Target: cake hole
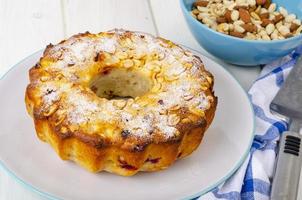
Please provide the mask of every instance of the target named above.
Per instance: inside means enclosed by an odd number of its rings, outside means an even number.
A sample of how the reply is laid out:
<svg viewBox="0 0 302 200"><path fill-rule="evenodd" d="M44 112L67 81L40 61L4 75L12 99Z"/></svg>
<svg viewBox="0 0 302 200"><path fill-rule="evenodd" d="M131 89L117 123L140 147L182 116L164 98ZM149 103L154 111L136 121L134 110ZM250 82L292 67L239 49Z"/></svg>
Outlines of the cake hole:
<svg viewBox="0 0 302 200"><path fill-rule="evenodd" d="M150 90L152 86L152 82L150 78L146 77L145 75L138 71L127 70L125 69L107 68L102 71L99 75L92 79L90 83L90 89L95 92L98 97L109 99L124 99L133 98L144 95L146 93Z"/></svg>

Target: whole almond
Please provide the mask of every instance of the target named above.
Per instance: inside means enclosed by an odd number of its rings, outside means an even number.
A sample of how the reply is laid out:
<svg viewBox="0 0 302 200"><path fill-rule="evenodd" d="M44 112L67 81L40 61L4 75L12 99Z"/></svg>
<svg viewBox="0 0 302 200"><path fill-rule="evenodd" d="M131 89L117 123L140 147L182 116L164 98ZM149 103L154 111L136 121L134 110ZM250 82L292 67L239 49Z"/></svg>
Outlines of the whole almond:
<svg viewBox="0 0 302 200"><path fill-rule="evenodd" d="M273 23L271 20L267 19L262 19L262 23L261 26L264 27L265 27L269 24Z"/></svg>
<svg viewBox="0 0 302 200"><path fill-rule="evenodd" d="M248 11L244 9L240 8L239 11L239 15L242 21L246 23L250 23L251 21L251 17Z"/></svg>
<svg viewBox="0 0 302 200"><path fill-rule="evenodd" d="M239 10L239 9L243 9L248 10L248 6L240 5L238 5L234 7L234 9Z"/></svg>
<svg viewBox="0 0 302 200"><path fill-rule="evenodd" d="M257 31L257 27L253 24L249 23L251 24L244 24L240 26L242 27L248 32L252 32L250 33L255 32Z"/></svg>
<svg viewBox="0 0 302 200"><path fill-rule="evenodd" d="M273 21L275 24L279 22L284 19L284 16L281 14L277 15L276 15Z"/></svg>
<svg viewBox="0 0 302 200"><path fill-rule="evenodd" d="M244 34L239 32L233 31L232 32L231 30L230 35L235 37L242 38L246 35Z"/></svg>
<svg viewBox="0 0 302 200"><path fill-rule="evenodd" d="M261 19L268 19L269 17L269 13L267 12L265 13L263 13L259 15Z"/></svg>
<svg viewBox="0 0 302 200"><path fill-rule="evenodd" d="M227 21L225 17L218 17L216 20L217 23L226 23Z"/></svg>
<svg viewBox="0 0 302 200"><path fill-rule="evenodd" d="M193 3L195 4L192 4L196 7L198 6L202 7L206 7L207 6L209 2L204 0L200 0Z"/></svg>
<svg viewBox="0 0 302 200"><path fill-rule="evenodd" d="M290 30L292 32L296 31L298 28L300 26L295 23L291 23Z"/></svg>
<svg viewBox="0 0 302 200"><path fill-rule="evenodd" d="M256 0L256 4L259 5L264 5L266 2L266 0Z"/></svg>
<svg viewBox="0 0 302 200"><path fill-rule="evenodd" d="M225 18L228 23L231 23L232 22L231 15L231 11L227 9L224 15Z"/></svg>

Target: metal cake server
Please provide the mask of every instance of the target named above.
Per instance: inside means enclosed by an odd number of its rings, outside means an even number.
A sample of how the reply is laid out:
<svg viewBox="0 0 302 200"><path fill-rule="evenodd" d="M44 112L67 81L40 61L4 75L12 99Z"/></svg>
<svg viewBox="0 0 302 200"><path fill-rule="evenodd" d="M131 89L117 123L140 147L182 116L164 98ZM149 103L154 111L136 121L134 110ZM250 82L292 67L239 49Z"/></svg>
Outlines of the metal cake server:
<svg viewBox="0 0 302 200"><path fill-rule="evenodd" d="M301 143L302 137L300 133L302 122L302 57L300 57L288 76L283 86L279 91L271 103L270 108L272 113L280 115L289 119L289 131L282 133L279 144L279 149L271 193L271 200L295 200L297 196L302 160Z"/></svg>

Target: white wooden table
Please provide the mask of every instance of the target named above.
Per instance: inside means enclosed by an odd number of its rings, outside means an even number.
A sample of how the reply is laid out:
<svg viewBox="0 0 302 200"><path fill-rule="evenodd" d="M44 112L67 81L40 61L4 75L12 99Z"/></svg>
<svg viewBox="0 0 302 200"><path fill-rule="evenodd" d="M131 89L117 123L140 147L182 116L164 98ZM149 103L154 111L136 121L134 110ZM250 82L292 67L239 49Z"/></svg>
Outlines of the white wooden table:
<svg viewBox="0 0 302 200"><path fill-rule="evenodd" d="M210 55L197 44L186 25L179 6L178 0L76 0L0 0L0 77L11 67L19 61L29 55L43 48L50 43L56 43L65 38L77 33L86 31L95 32L99 32L109 30L115 28L121 28L146 32L161 36L177 43L182 44L197 50L208 56ZM0 168L0 200L33 200L44 199L43 197L24 188ZM219 60L215 59L229 70L239 81L243 88L247 90L260 71L260 67L242 67L229 65Z"/></svg>

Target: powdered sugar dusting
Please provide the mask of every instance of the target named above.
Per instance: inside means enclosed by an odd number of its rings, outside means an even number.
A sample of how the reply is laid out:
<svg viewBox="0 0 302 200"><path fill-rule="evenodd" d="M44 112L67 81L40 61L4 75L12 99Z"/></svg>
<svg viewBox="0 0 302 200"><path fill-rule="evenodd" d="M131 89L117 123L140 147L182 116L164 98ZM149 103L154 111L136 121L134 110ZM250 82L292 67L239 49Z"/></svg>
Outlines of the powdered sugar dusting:
<svg viewBox="0 0 302 200"><path fill-rule="evenodd" d="M168 125L168 119L166 115L159 115L158 118L158 122L157 120L156 126L160 132L166 136L167 138L172 137L179 131L174 127Z"/></svg>
<svg viewBox="0 0 302 200"><path fill-rule="evenodd" d="M96 41L96 49L99 53L99 51L104 51L110 53L114 53L116 48L117 43L116 39L112 38L100 38L100 39Z"/></svg>
<svg viewBox="0 0 302 200"><path fill-rule="evenodd" d="M90 100L85 96L84 96L79 93L74 93L76 94L70 95L69 94L67 102L71 105L72 109L70 111L69 109L68 119L71 123L80 124L86 122L91 119L92 119L93 114L97 112L98 110L98 105L94 102Z"/></svg>
<svg viewBox="0 0 302 200"><path fill-rule="evenodd" d="M129 130L131 130L132 133L138 136L142 136L149 133L153 130L152 123L153 125L154 116L153 116L149 114L145 115L139 115L134 118L133 118L128 121L124 122Z"/></svg>
<svg viewBox="0 0 302 200"><path fill-rule="evenodd" d="M166 73L166 75L171 76L177 76L181 74L185 71L185 68L180 64L182 63L177 62L173 62L167 70Z"/></svg>
<svg viewBox="0 0 302 200"><path fill-rule="evenodd" d="M70 123L77 124L81 124L89 122L95 123L99 122L106 123L116 122L120 127L118 128L129 130L131 134L140 137L152 137L152 131L159 131L166 139L177 135L178 129L174 126L169 125L167 115L161 114L177 105L184 109L196 104L196 109L205 110L209 105L209 100L200 88L203 80L202 73L199 67L202 63L193 56L193 54L184 51L181 47L170 45L155 37L141 33L132 33L131 40L134 41L133 47L136 47L130 51L135 51L135 55L152 54L157 54L162 70L162 77L177 77L169 84L162 84L162 91L158 92L154 98L163 102L162 105L142 107L135 102L129 106L127 105L125 110L121 110L114 107L111 101L104 101L85 94L79 89L68 90L62 86L54 87L48 86L51 92L46 91L43 100L46 105L50 105L59 100L60 96L62 92L68 94L63 103L67 110L67 119ZM95 57L101 51L113 54L118 51L126 51L125 48L120 46L121 35L126 33L124 31L115 29L114 34L97 37L73 37L60 44L53 47L51 56L55 56L58 59L56 63L49 65L47 70L53 70L58 71L64 75L70 82L78 84L76 78L78 71L89 71L89 67L94 66L91 63L95 62ZM188 70L183 63L191 63L193 66ZM193 95L192 99L184 99L185 94ZM197 75L199 78L192 81L192 77Z"/></svg>
<svg viewBox="0 0 302 200"><path fill-rule="evenodd" d="M54 85L50 84L46 84L42 86L41 89L42 100L44 104L45 109L46 108L52 105L54 102L59 100L59 95L58 88Z"/></svg>
<svg viewBox="0 0 302 200"><path fill-rule="evenodd" d="M46 104L49 105L51 104L59 99L59 95L58 94L56 91L54 91L49 94L44 95L43 99Z"/></svg>
<svg viewBox="0 0 302 200"><path fill-rule="evenodd" d="M137 116L133 116L132 114L126 112L122 112L121 114L123 123L125 124L125 129L126 129L131 132L130 133L139 137L146 137L146 136L150 137L154 131L158 131L166 138L174 137L172 136L179 131L176 128L168 125L167 116L165 115L161 115L153 109L152 111L148 110L141 112Z"/></svg>
<svg viewBox="0 0 302 200"><path fill-rule="evenodd" d="M183 105L186 103L183 98L182 98L185 93L189 93L190 91L190 89L195 89L193 88L197 86L192 85L189 81L185 80L184 81L180 81L176 84L172 84L167 86L167 91L159 94L159 98L163 100L164 104L164 108L167 109L172 107L176 105Z"/></svg>
<svg viewBox="0 0 302 200"><path fill-rule="evenodd" d="M86 51L88 46L89 46L89 43L82 41L81 42L77 42L73 44L73 45L69 47L72 52L72 54L76 59L80 61L84 61L87 56L88 55L84 52Z"/></svg>

